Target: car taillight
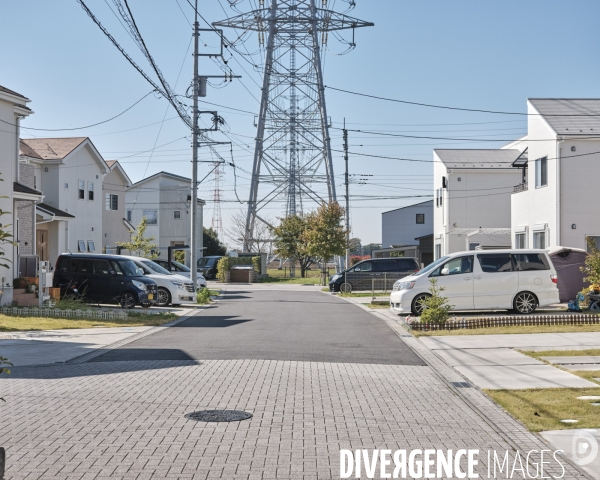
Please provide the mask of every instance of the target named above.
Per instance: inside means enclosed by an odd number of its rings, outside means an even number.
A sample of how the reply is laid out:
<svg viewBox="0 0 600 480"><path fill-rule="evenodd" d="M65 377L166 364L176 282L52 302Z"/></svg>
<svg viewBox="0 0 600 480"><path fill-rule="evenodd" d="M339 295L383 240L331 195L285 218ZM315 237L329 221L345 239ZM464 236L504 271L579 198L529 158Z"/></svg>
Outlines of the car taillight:
<svg viewBox="0 0 600 480"><path fill-rule="evenodd" d="M551 275L551 280L554 284L558 284L558 280L557 275Z"/></svg>

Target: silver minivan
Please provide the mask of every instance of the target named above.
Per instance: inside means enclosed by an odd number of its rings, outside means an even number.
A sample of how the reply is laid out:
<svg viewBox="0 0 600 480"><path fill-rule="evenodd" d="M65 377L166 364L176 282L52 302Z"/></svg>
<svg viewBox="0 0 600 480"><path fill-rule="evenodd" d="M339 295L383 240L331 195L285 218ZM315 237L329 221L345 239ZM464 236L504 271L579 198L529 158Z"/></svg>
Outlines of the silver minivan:
<svg viewBox="0 0 600 480"><path fill-rule="evenodd" d="M538 306L547 306L559 302L558 280L555 269L545 250L489 250L457 252L441 258L418 272L395 282L389 303L394 312L420 315L423 309L422 301L429 296L430 278L436 278L438 286L445 288L442 295L448 298L455 311L474 310L497 310L504 309L526 314L534 312Z"/></svg>

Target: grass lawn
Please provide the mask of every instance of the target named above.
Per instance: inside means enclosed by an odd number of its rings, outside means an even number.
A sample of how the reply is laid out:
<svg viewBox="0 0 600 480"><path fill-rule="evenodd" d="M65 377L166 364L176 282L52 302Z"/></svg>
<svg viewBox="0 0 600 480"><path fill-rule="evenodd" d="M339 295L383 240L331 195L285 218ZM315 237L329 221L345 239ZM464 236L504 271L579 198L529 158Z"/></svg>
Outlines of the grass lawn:
<svg viewBox="0 0 600 480"><path fill-rule="evenodd" d="M576 397L585 396L600 396L600 388L579 389L561 388L554 389L508 390L486 390L484 392L511 414L523 423L532 431L557 430L579 428L600 428L600 407L592 405L592 401L580 400ZM579 423L571 424L561 423L562 419L576 419Z"/></svg>
<svg viewBox="0 0 600 480"><path fill-rule="evenodd" d="M600 324L596 325L552 325L530 326L518 326L496 327L473 329L444 330L432 331L419 331L411 330L412 334L417 337L424 336L437 336L460 335L481 335L504 334L522 334L545 333L559 333L582 332L600 332ZM600 414L600 410L597 412Z"/></svg>
<svg viewBox="0 0 600 480"><path fill-rule="evenodd" d="M151 314L137 313L129 313L129 318L125 320L116 319L112 320L90 319L56 318L28 317L23 317L0 315L0 331L5 332L42 330L69 329L75 329L99 327L108 327L157 326L171 321L178 317L172 313Z"/></svg>
<svg viewBox="0 0 600 480"><path fill-rule="evenodd" d="M296 278L273 277L269 276L269 277L258 279L258 283L268 283L291 284L297 284L320 285L320 277Z"/></svg>

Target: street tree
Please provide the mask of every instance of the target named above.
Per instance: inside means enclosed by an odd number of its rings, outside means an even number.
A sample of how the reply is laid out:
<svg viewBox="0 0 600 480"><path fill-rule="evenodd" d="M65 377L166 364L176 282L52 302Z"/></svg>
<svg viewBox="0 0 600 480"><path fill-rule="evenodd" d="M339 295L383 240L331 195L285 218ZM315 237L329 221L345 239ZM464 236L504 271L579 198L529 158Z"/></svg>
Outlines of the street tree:
<svg viewBox="0 0 600 480"><path fill-rule="evenodd" d="M304 237L307 244L307 250L310 255L322 265L322 273L326 274L326 265L329 260L336 255L344 255L347 247L347 243L346 236L347 232L343 225L345 214L345 210L336 202L324 203L317 210L308 215L308 227Z"/></svg>
<svg viewBox="0 0 600 480"><path fill-rule="evenodd" d="M252 236L251 251L263 253L271 253L272 245L272 233L268 223L273 223L266 217L267 223L257 219L254 226L254 230ZM224 234L234 245L242 247L244 243L244 239L246 235L246 213L243 211L239 211L230 218L231 225Z"/></svg>
<svg viewBox="0 0 600 480"><path fill-rule="evenodd" d="M154 259L159 257L158 250L159 252L158 246L154 243L155 237L145 237L145 233L147 226L147 220L144 216L133 233L129 242L117 242L117 245L120 246L129 251L130 255L135 256L144 257L150 259Z"/></svg>
<svg viewBox="0 0 600 480"><path fill-rule="evenodd" d="M211 228L203 227L203 246L205 247L204 251L203 256L220 256L225 255L227 251L227 247L223 245L218 237L217 231Z"/></svg>
<svg viewBox="0 0 600 480"><path fill-rule="evenodd" d="M305 278L307 269L312 263L311 256L307 249L305 237L308 226L307 218L297 215L293 215L286 218L280 219L280 224L276 227L272 228L271 232L274 239L274 252L283 259L289 259L294 264L299 264L301 272L301 277Z"/></svg>

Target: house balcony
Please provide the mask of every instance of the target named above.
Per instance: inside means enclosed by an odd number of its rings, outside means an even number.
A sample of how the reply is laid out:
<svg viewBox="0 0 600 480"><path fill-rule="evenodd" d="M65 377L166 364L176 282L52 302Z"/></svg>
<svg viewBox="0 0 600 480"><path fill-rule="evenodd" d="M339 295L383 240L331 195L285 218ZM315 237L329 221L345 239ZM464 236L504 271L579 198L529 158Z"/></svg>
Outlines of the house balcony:
<svg viewBox="0 0 600 480"><path fill-rule="evenodd" d="M513 193L518 193L523 192L528 190L528 184L527 182L523 182L513 187Z"/></svg>

